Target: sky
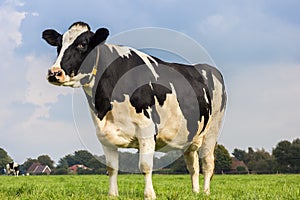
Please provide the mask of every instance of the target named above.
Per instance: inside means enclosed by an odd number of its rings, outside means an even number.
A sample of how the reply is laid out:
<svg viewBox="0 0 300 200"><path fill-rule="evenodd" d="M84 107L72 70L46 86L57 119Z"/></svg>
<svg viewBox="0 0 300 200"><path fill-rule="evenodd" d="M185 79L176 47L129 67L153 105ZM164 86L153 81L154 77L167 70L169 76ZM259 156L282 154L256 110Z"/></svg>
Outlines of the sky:
<svg viewBox="0 0 300 200"><path fill-rule="evenodd" d="M270 152L280 140L292 140L300 136L300 77L300 12L299 14L300 2L296 0L274 1L263 0L259 1L248 0L242 1L226 0L222 1L162 0L145 1L127 0L104 1L100 0L88 1L18 0L0 0L0 72L1 76L0 83L1 90L0 107L0 144L16 162L22 163L28 158L35 158L46 153L56 162L64 156L80 149L86 149L96 154L102 154L101 146L97 139L81 89L51 86L46 79L47 70L56 59L56 50L45 43L41 38L42 31L51 27L62 33L75 21L86 21L94 31L99 28L106 27L110 30L110 37L132 29L147 27L156 27L169 29L185 34L201 45L208 53L223 74L228 95L228 104L224 124L218 142L226 147L231 152L236 148L247 150L248 147L263 148Z"/></svg>

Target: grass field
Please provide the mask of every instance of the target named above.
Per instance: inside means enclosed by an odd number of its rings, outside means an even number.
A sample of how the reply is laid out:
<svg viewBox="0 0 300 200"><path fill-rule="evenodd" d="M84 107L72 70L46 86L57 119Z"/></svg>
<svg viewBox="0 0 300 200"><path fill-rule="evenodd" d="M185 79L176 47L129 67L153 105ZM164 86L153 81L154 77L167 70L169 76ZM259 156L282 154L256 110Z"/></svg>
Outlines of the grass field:
<svg viewBox="0 0 300 200"><path fill-rule="evenodd" d="M202 194L192 194L190 180L188 175L153 175L154 186L158 200L162 199L179 200L184 199L188 200L197 199L205 199L228 200L232 199L259 200L263 200L267 199L274 200L279 199L294 200L300 200L300 175L215 175L212 180L210 197ZM9 199L31 199L29 200L38 199L78 199L82 200L89 199L143 199L143 186L144 184L142 175L119 175L118 183L119 185L119 198L108 198L107 194L108 190L108 177L104 175L95 175L77 176L22 176L18 177L8 176L0 176L0 200ZM203 177L200 177L200 182L202 186Z"/></svg>

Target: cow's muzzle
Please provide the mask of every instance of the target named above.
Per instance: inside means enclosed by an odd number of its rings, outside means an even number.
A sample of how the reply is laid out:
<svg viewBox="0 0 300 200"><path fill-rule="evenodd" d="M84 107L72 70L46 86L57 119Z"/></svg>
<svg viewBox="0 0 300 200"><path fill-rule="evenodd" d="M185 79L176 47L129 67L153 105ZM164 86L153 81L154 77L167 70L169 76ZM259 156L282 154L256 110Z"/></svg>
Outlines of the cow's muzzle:
<svg viewBox="0 0 300 200"><path fill-rule="evenodd" d="M52 68L48 70L48 73L47 78L50 83L55 84L60 84L65 82L66 80L65 72L60 68Z"/></svg>

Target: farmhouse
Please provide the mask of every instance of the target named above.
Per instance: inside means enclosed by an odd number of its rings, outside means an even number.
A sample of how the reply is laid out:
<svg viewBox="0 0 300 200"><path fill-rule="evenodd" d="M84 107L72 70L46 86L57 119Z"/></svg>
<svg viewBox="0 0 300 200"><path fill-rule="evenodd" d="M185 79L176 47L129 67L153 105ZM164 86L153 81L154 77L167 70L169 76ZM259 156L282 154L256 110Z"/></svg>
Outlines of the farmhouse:
<svg viewBox="0 0 300 200"><path fill-rule="evenodd" d="M241 161L234 157L232 157L231 170L229 171L237 173L240 172L245 172L249 173L249 170L246 164L242 161Z"/></svg>
<svg viewBox="0 0 300 200"><path fill-rule="evenodd" d="M28 174L38 175L39 174L45 174L49 175L51 172L51 170L48 165L42 165L39 163L33 163L29 168L27 171Z"/></svg>
<svg viewBox="0 0 300 200"><path fill-rule="evenodd" d="M77 170L80 169L89 170L93 170L89 168L82 164L76 164L74 165L69 167L68 169L69 169L71 173L77 173Z"/></svg>

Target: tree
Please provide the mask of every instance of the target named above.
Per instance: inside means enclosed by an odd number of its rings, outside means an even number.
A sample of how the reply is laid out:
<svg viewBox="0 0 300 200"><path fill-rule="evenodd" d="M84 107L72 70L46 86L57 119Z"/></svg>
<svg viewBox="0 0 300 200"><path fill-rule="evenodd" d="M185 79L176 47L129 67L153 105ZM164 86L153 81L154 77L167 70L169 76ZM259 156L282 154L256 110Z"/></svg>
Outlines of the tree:
<svg viewBox="0 0 300 200"><path fill-rule="evenodd" d="M52 169L54 168L54 161L52 160L51 159L48 155L40 155L37 159L40 164L43 165L48 165L49 168Z"/></svg>
<svg viewBox="0 0 300 200"><path fill-rule="evenodd" d="M78 164L76 159L74 155L69 154L64 157L60 159L62 165L63 163L65 167L66 162L67 163L67 167L69 167L75 164Z"/></svg>
<svg viewBox="0 0 300 200"><path fill-rule="evenodd" d="M0 148L0 174L4 173L4 170L2 169L6 169L6 165L10 162L12 162L12 159L4 149Z"/></svg>
<svg viewBox="0 0 300 200"><path fill-rule="evenodd" d="M68 167L68 162L66 158L64 157L65 158L60 158L60 160L58 162L57 168L63 168L67 169L69 166Z"/></svg>
<svg viewBox="0 0 300 200"><path fill-rule="evenodd" d="M236 158L240 161L244 161L244 163L247 158L247 152L243 150L237 149L235 148L232 154L232 155L236 156L234 157Z"/></svg>
<svg viewBox="0 0 300 200"><path fill-rule="evenodd" d="M76 164L82 164L87 165L87 164L89 161L90 160L95 157L89 152L85 150L78 150L80 151L75 151L74 155L75 161L76 159Z"/></svg>
<svg viewBox="0 0 300 200"><path fill-rule="evenodd" d="M259 173L269 173L273 172L274 160L274 159L270 154L270 153L266 151L262 148L263 149L258 149L255 151L251 152L251 156L249 156L249 160L247 164L247 165L251 170L256 172Z"/></svg>
<svg viewBox="0 0 300 200"><path fill-rule="evenodd" d="M276 161L278 165L278 170L281 172L290 172L290 165L289 161L291 156L289 150L291 148L291 144L289 141L285 140L280 142L279 142L273 151L274 152L272 152L276 159Z"/></svg>
<svg viewBox="0 0 300 200"><path fill-rule="evenodd" d="M282 141L281 140L273 150L273 154L276 160L278 166L278 170L281 172L286 173L299 173L300 171L300 139L296 138L292 143L286 140Z"/></svg>
<svg viewBox="0 0 300 200"><path fill-rule="evenodd" d="M86 165L88 167L94 170L93 171L93 172L98 174L102 173L100 174L106 173L106 166L97 159L98 158L92 157L94 158L90 159Z"/></svg>
<svg viewBox="0 0 300 200"><path fill-rule="evenodd" d="M292 142L291 151L291 160L290 160L293 170L294 173L300 173L300 139L298 138L296 139Z"/></svg>
<svg viewBox="0 0 300 200"><path fill-rule="evenodd" d="M230 155L228 151L223 145L217 144L214 151L215 161L215 171L216 173L220 173L225 172L230 170L231 164L231 159Z"/></svg>

